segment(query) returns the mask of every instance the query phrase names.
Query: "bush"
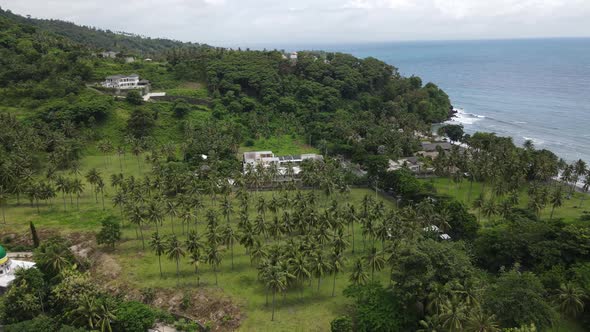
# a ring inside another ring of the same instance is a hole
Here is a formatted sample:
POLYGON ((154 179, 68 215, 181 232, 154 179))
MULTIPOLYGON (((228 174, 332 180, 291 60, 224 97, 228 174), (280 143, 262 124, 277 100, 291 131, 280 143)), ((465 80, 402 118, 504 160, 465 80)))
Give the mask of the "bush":
POLYGON ((126 96, 126 101, 131 104, 134 105, 140 105, 143 103, 143 99, 141 95, 138 91, 134 90, 130 91, 129 91, 126 96))
POLYGON ((335 319, 331 322, 331 332, 352 332, 352 320, 347 316, 342 316, 335 319))
POLYGON ((128 302, 123 302, 118 306, 117 315, 116 327, 114 330, 118 331, 133 332, 144 332, 154 325, 156 316, 153 310, 148 306, 139 302, 133 301, 128 302))
POLYGON ((172 107, 172 110, 176 118, 182 118, 191 111, 191 106, 183 99, 179 99, 174 102, 174 103, 172 107))
POLYGON ((20 332, 24 331, 31 332, 38 332, 57 331, 57 326, 56 322, 52 319, 44 315, 40 315, 30 320, 23 321, 18 323, 4 326, 4 332, 20 332))

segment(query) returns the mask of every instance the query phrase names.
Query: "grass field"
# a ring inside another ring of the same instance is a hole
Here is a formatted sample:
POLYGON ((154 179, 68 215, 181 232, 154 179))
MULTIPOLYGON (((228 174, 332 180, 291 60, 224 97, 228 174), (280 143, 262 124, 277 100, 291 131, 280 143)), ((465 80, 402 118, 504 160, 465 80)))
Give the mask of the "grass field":
MULTIPOLYGON (((289 290, 284 303, 282 296, 277 295, 277 310, 274 323, 270 321, 272 307, 265 305, 265 289, 257 279, 257 270, 251 266, 249 257, 242 246, 236 245, 234 251, 234 270, 231 271, 229 250, 225 250, 224 257, 218 274, 219 285, 215 286, 214 272, 210 266, 203 264, 201 268, 201 287, 209 292, 218 294, 228 297, 241 308, 244 318, 240 330, 245 331, 326 331, 331 320, 344 313, 344 309, 349 300, 342 295, 342 290, 349 284, 348 277, 353 258, 350 253, 350 248, 345 272, 336 277, 336 297, 331 297, 333 277, 328 275, 321 281, 320 291, 317 291, 317 279, 302 289, 289 290)), ((14 199, 9 200, 6 215, 9 224, 0 229, 0 233, 11 232, 26 232, 29 221, 33 221, 38 230, 51 229, 64 233, 79 232, 96 232, 100 227, 100 220, 108 215, 120 216, 119 209, 113 207, 110 200, 114 192, 109 185, 105 198, 106 210, 102 210, 100 194, 97 203, 94 195, 87 184, 85 193, 80 199, 80 212, 76 208, 76 198, 71 205, 70 197, 66 198, 67 211, 64 210, 61 194, 51 203, 40 207, 40 213, 23 200, 18 207, 14 199)), ((146 287, 187 290, 196 289, 196 278, 193 267, 188 264, 188 258, 184 258, 180 264, 180 281, 176 279, 176 268, 174 262, 162 257, 162 266, 165 276, 160 279, 157 257, 149 249, 143 250, 141 240, 136 239, 136 229, 125 222, 121 241, 113 252, 106 250, 116 261, 122 270, 116 282, 140 289, 146 287)), ((88 169, 95 167, 99 169, 104 179, 108 181, 111 174, 121 172, 118 156, 109 156, 110 162, 105 166, 105 156, 94 155, 83 158, 83 174, 88 169)), ((139 175, 146 170, 146 166, 142 164, 142 171, 133 155, 127 155, 122 161, 123 174, 139 175)), ((359 204, 364 194, 374 194, 366 189, 352 189, 348 201, 359 204)), ((356 226, 355 239, 356 255, 363 255, 363 243, 359 224, 356 226)), ((169 217, 159 231, 164 234, 173 233, 169 217)), ((144 234, 146 241, 155 229, 145 226, 144 234)), ((216 208, 219 203, 209 200, 205 202, 206 208, 216 208)), ((375 278, 386 281, 386 272, 376 273, 375 278)), ((175 220, 175 233, 180 234, 180 222, 175 220)), ((267 197, 273 196, 273 192, 262 192, 258 194, 267 197)), ((253 217, 256 211, 254 200, 250 209, 253 217)), ((327 205, 325 199, 321 199, 318 203, 320 207, 327 205)), ((199 232, 204 232, 205 226, 202 222, 199 226, 199 232)), ((389 200, 384 199, 386 206, 394 206, 389 200)), ((220 225, 225 221, 220 216, 220 225)), ((184 241, 186 236, 182 235, 180 239, 184 241)))
MULTIPOLYGON (((471 207, 473 202, 483 190, 483 184, 475 181, 471 190, 471 198, 469 199, 470 181, 463 181, 459 183, 449 182, 448 178, 432 178, 421 180, 426 183, 432 183, 439 194, 449 195, 460 201, 464 202, 471 208, 471 212, 477 215, 479 213, 471 207)), ((565 221, 570 222, 577 220, 585 211, 590 213, 590 196, 584 193, 576 192, 571 199, 564 199, 562 206, 555 209, 553 219, 557 219, 561 218, 565 221)), ((529 199, 527 194, 528 186, 523 186, 520 192, 520 207, 526 207, 529 199)), ((551 207, 549 203, 541 212, 541 219, 549 219, 551 212, 551 207)), ((487 197, 491 196, 489 184, 485 189, 487 197)), ((482 221, 487 221, 485 217, 481 216, 482 221)), ((497 202, 501 202, 500 198, 497 202)))
POLYGON ((270 150, 277 156, 288 155, 292 155, 304 153, 319 153, 319 151, 311 146, 306 144, 301 138, 296 138, 290 135, 285 135, 281 136, 268 138, 262 138, 254 141, 252 146, 243 146, 239 148, 239 154, 248 151, 259 151, 270 150))

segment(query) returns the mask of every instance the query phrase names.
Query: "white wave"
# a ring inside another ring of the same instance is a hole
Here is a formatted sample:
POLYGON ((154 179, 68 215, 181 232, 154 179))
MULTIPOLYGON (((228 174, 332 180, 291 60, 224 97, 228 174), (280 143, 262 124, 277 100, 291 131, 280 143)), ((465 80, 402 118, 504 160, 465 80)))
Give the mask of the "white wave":
POLYGON ((466 112, 462 109, 458 108, 454 108, 455 113, 453 118, 446 122, 451 123, 455 123, 467 125, 471 125, 478 121, 479 121, 486 118, 485 116, 466 112))
POLYGON ((526 141, 530 141, 529 140, 533 142, 533 144, 537 145, 541 145, 544 144, 544 141, 539 139, 527 137, 525 136, 521 137, 526 141))

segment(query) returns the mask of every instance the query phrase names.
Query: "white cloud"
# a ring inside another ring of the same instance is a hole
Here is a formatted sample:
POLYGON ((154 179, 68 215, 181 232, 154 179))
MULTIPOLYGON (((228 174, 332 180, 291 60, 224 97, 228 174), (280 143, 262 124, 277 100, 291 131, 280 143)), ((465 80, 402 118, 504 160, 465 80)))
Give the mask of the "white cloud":
POLYGON ((590 0, 281 0, 84 0, 0 0, 0 6, 22 14, 30 14, 36 17, 65 19, 81 24, 136 33, 145 35, 219 44, 243 45, 262 42, 282 44, 308 42, 314 43, 430 39, 444 39, 579 36, 590 33, 590 0))

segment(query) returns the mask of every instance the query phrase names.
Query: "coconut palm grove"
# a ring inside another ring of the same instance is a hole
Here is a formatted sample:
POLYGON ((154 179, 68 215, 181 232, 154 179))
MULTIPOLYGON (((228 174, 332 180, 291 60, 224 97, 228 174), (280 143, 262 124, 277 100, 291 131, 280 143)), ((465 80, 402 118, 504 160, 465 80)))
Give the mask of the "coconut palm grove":
POLYGON ((452 114, 451 100, 436 84, 400 75, 396 68, 374 58, 359 59, 347 54, 318 51, 238 50, 116 33, 60 21, 26 18, 0 9, 0 278, 12 261, 34 262, 33 268, 14 268, 7 287, 0 287, 0 330, 7 331, 288 331, 587 331, 590 324, 590 205, 587 193, 590 183, 589 167, 583 160, 562 160, 553 152, 490 133, 465 134, 461 126, 443 124, 452 114))

